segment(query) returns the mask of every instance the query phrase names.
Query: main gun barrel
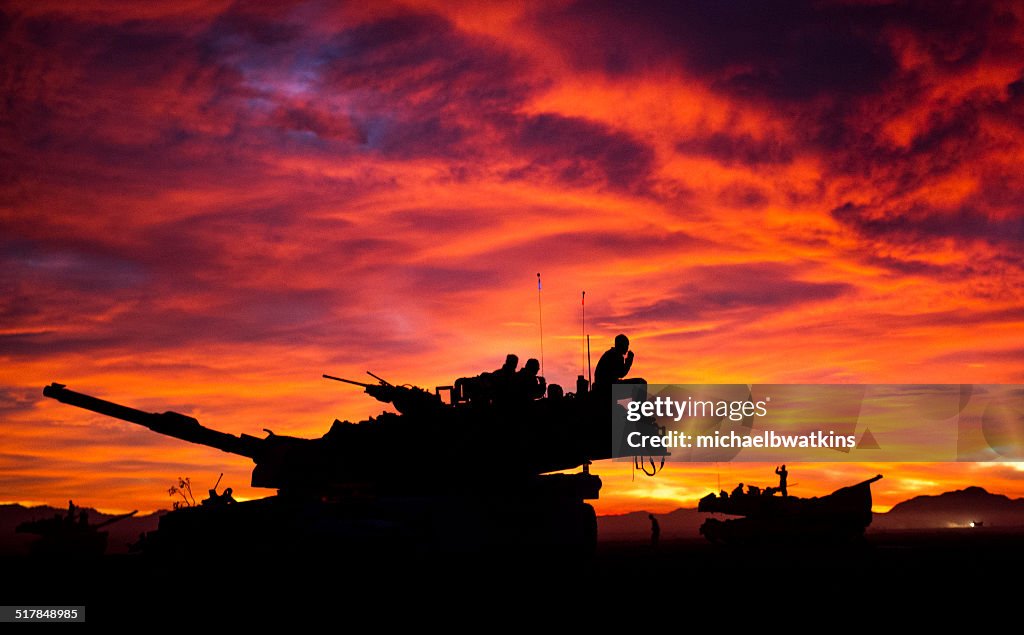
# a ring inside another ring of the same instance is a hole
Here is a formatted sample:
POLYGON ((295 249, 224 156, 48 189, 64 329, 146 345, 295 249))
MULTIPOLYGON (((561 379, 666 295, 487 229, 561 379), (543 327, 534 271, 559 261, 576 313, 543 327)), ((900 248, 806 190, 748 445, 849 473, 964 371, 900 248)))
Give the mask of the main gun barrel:
POLYGON ((62 384, 55 382, 43 389, 43 395, 61 402, 108 416, 141 425, 157 433, 202 445, 213 447, 229 453, 255 458, 257 453, 257 443, 261 440, 244 435, 239 437, 202 426, 196 419, 176 412, 148 413, 140 410, 69 390, 62 384))

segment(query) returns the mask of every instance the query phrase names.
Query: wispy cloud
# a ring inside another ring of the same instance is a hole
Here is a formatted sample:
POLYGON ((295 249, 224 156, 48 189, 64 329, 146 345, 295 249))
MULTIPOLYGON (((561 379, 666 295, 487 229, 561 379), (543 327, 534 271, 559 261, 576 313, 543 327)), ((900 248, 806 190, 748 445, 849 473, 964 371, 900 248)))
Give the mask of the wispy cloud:
MULTIPOLYGON (((357 374, 371 368, 398 380, 431 386, 497 366, 507 351, 539 357, 535 273, 543 272, 546 370, 550 380, 571 385, 580 365, 579 293, 586 288, 589 328, 599 351, 621 330, 632 335, 639 373, 653 381, 850 382, 1018 382, 1023 279, 1020 152, 1024 143, 1024 14, 1016 3, 989 2, 942 6, 925 3, 654 3, 640 11, 618 3, 386 3, 119 3, 9 2, 0 18, 0 315, 0 413, 5 433, 3 498, 55 501, 92 496, 117 509, 165 505, 164 489, 184 470, 216 474, 225 457, 145 442, 146 435, 117 424, 97 436, 94 418, 42 400, 38 389, 53 380, 146 407, 188 411, 231 431, 321 434, 335 416, 358 420, 378 411, 376 402, 318 383, 322 371, 357 374), (86 478, 75 460, 148 480, 86 478)), ((920 478, 946 485, 962 482, 956 469, 937 466, 920 478)), ((978 470, 967 475, 1024 494, 1017 480, 978 470)), ((664 491, 686 491, 697 472, 680 472, 664 491)), ((236 492, 245 493, 245 462, 231 466, 236 492)), ((606 493, 630 480, 611 465, 606 493)))

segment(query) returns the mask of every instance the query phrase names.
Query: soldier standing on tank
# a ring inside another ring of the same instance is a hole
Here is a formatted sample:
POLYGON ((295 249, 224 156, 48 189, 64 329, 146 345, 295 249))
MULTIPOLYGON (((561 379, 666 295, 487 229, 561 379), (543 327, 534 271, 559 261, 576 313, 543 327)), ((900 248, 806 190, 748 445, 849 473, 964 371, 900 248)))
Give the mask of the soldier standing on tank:
POLYGON ((783 497, 788 497, 787 485, 788 475, 785 464, 781 465, 783 466, 775 468, 775 472, 779 477, 780 484, 778 489, 783 497))

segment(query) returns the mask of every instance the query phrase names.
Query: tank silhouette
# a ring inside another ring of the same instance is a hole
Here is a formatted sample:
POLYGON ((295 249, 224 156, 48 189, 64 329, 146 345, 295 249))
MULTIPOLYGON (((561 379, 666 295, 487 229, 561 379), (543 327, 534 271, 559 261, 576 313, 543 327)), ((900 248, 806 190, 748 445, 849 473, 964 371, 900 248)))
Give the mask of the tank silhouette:
POLYGON ((225 505, 206 505, 179 509, 162 516, 158 530, 145 538, 146 551, 178 555, 236 553, 278 554, 391 550, 457 552, 512 548, 586 554, 596 545, 596 516, 586 500, 598 498, 602 480, 588 471, 589 461, 611 457, 611 416, 607 401, 585 394, 533 399, 507 394, 498 399, 465 400, 454 393, 446 404, 439 395, 452 387, 439 387, 433 394, 417 387, 395 386, 375 376, 377 384, 340 380, 363 387, 366 393, 383 402, 394 404, 399 414, 387 412, 357 423, 336 420, 322 437, 313 439, 278 435, 265 428, 266 437, 230 434, 202 426, 196 419, 176 412, 150 413, 67 389, 58 382, 44 388, 43 394, 64 403, 147 427, 154 432, 252 459, 251 486, 278 490, 275 496, 225 505), (549 474, 582 466, 580 473, 549 474))
POLYGON ((57 514, 52 517, 20 523, 14 530, 18 533, 38 534, 39 538, 30 545, 30 553, 35 556, 70 558, 88 558, 102 556, 106 551, 109 533, 100 529, 135 515, 138 510, 110 518, 100 523, 90 525, 86 512, 70 504, 66 517, 57 514))
POLYGON ((861 538, 872 520, 870 484, 882 478, 881 474, 856 484, 839 489, 825 496, 812 498, 785 497, 766 494, 748 494, 725 496, 710 494, 699 501, 698 512, 719 513, 742 517, 728 520, 706 519, 699 532, 712 542, 742 543, 769 543, 818 541, 827 542, 855 540, 861 538))

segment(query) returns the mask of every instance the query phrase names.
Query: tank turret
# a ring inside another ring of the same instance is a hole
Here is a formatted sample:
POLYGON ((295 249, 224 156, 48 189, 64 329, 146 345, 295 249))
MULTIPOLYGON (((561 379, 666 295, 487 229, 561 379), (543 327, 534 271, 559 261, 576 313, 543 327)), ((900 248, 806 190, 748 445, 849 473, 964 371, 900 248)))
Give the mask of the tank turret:
POLYGON ((43 395, 65 403, 147 427, 154 432, 252 459, 255 464, 251 485, 296 494, 329 495, 354 483, 369 484, 378 492, 402 492, 477 489, 477 481, 452 479, 450 472, 437 466, 454 465, 476 457, 498 472, 485 485, 492 488, 494 481, 514 481, 555 471, 573 469, 591 460, 609 458, 610 416, 592 408, 586 399, 548 399, 496 405, 446 405, 417 396, 427 392, 417 388, 365 385, 367 393, 382 401, 402 403, 406 414, 385 413, 358 423, 337 420, 321 438, 309 439, 276 434, 265 429, 267 436, 235 435, 202 426, 196 419, 177 412, 150 413, 71 390, 62 384, 54 383, 44 388, 43 395))

